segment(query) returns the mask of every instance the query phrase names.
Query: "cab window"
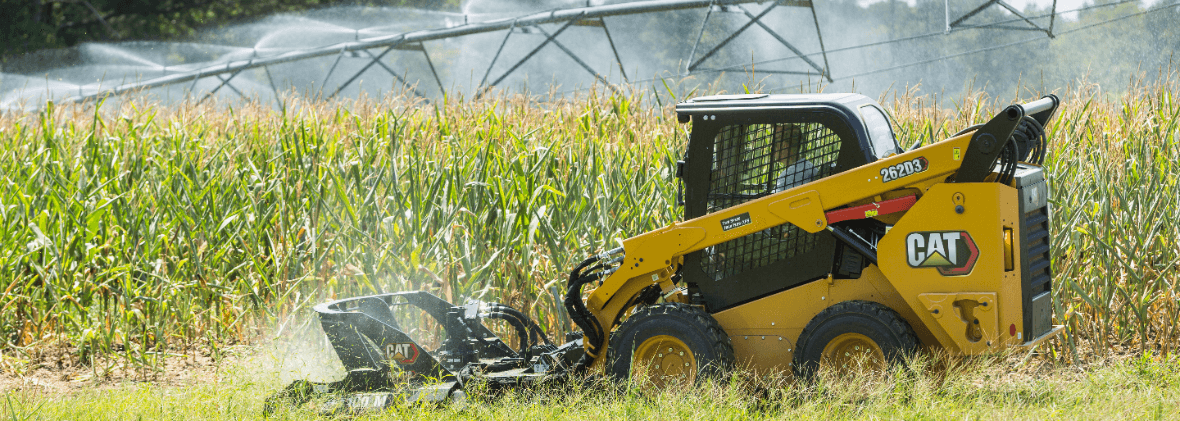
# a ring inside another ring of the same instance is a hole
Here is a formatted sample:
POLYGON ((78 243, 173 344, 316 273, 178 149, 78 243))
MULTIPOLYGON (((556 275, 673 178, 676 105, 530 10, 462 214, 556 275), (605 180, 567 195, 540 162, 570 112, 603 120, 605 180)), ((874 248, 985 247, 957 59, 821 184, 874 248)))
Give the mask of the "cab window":
POLYGON ((882 110, 874 106, 863 106, 860 109, 874 151, 874 155, 879 159, 885 158, 895 153, 901 153, 900 149, 897 145, 889 120, 882 110))

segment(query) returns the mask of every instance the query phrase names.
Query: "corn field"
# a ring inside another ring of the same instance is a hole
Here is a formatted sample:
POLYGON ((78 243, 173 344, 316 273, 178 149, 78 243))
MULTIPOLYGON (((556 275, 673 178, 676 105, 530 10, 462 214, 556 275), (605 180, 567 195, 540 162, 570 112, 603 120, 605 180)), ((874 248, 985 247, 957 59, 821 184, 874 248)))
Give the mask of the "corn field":
MULTIPOLYGON (((219 347, 283 333, 315 303, 353 295, 424 289, 459 303, 467 297, 501 302, 523 309, 553 333, 572 328, 559 304, 567 270, 585 256, 616 245, 620 240, 664 225, 680 217, 673 168, 687 140, 671 109, 642 94, 591 93, 576 99, 533 99, 509 96, 473 101, 450 99, 433 105, 404 98, 333 103, 292 101, 284 112, 263 104, 164 106, 132 102, 107 106, 49 106, 37 113, 0 115, 0 346, 0 371, 20 371, 51 350, 64 350, 79 361, 153 367, 165 353, 216 352, 219 347)), ((1178 342, 1178 195, 1180 106, 1175 99, 1177 77, 1170 73, 1153 84, 1134 83, 1122 94, 1110 94, 1082 82, 1055 92, 1066 100, 1049 130, 1048 172, 1051 189, 1056 322, 1068 325, 1067 335, 1052 343, 1044 357, 1080 363, 1133 352, 1168 353, 1178 342)), ((1036 91, 1001 99, 968 92, 946 107, 911 90, 884 97, 903 147, 944 138, 973 123, 985 121, 1009 102, 1038 98, 1036 91)))

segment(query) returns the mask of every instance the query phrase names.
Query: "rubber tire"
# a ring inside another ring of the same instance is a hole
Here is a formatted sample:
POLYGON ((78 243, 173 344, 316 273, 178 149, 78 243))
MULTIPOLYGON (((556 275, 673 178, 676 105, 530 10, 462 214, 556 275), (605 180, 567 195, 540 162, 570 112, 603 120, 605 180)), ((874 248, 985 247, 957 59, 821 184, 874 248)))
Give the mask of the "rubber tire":
POLYGON ((810 379, 815 375, 825 348, 831 340, 845 333, 858 333, 866 336, 879 346, 888 364, 897 363, 918 350, 919 342, 913 329, 897 312, 886 306, 878 303, 865 301, 846 301, 831 306, 823 310, 810 321, 799 336, 793 362, 795 376, 805 379, 810 379))
POLYGON ((734 366, 735 358, 731 340, 715 319, 701 308, 681 303, 664 303, 644 307, 628 318, 610 336, 606 372, 617 380, 625 380, 629 378, 632 364, 632 354, 638 345, 655 336, 664 335, 672 336, 682 341, 691 351, 697 362, 696 383, 708 378, 717 378, 729 374, 734 366))

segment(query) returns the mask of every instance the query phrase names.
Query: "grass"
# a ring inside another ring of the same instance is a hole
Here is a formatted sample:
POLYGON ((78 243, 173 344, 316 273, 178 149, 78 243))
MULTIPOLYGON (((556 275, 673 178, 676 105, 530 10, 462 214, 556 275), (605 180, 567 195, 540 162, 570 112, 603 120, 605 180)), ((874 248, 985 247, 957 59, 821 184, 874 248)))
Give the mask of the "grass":
MULTIPOLYGON (((493 399, 479 398, 447 406, 403 405, 354 418, 362 420, 541 419, 694 419, 707 420, 762 419, 1173 419, 1180 415, 1180 359, 1141 357, 1087 370, 1046 365, 1015 371, 1003 360, 976 361, 941 372, 918 360, 888 375, 849 379, 825 378, 811 385, 778 383, 770 395, 741 375, 729 382, 690 389, 657 392, 635 387, 597 388, 572 387, 511 393, 493 399)), ((109 390, 86 390, 66 395, 11 391, 0 398, 0 408, 8 418, 19 420, 61 419, 82 420, 130 419, 258 419, 263 399, 280 384, 274 371, 260 371, 255 364, 243 363, 240 369, 228 371, 223 381, 181 388, 156 386, 149 383, 125 385, 109 390)), ((267 419, 312 419, 317 415, 304 408, 284 408, 267 419)))
MULTIPOLYGON (((308 307, 326 299, 386 291, 426 289, 452 300, 470 297, 504 302, 528 312, 550 332, 572 328, 558 305, 566 271, 581 258, 678 218, 672 171, 686 140, 670 111, 642 96, 595 93, 576 99, 506 97, 427 104, 401 98, 340 103, 292 102, 284 113, 264 105, 218 106, 124 104, 98 107, 50 106, 36 114, 0 114, 0 308, 0 371, 20 375, 39 368, 53 351, 101 377, 121 366, 149 378, 159 372, 167 353, 219 356, 225 346, 299 334, 311 328, 308 307)), ((1069 326, 1066 334, 1037 357, 1055 363, 1100 363, 1127 355, 1174 355, 1179 333, 1177 164, 1180 160, 1180 106, 1175 99, 1177 76, 1169 73, 1155 86, 1136 84, 1117 96, 1081 82, 1058 92, 1066 101, 1050 127, 1047 165, 1051 190, 1056 322, 1069 326)), ((942 139, 1014 102, 1040 96, 1021 91, 1016 99, 964 94, 949 108, 909 90, 885 99, 903 145, 942 139)), ((150 387, 120 393, 163 393, 150 387)))

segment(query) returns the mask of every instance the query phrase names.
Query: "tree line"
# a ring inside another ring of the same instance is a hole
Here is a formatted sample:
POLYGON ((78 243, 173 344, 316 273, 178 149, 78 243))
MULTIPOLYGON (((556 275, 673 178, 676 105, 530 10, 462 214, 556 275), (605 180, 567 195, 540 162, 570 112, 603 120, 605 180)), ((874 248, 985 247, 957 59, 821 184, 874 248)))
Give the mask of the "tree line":
MULTIPOLYGON (((255 0, 247 1, 225 0, 0 0, 0 56, 0 60, 35 51, 73 46, 87 41, 112 41, 172 39, 193 36, 201 28, 253 19, 277 13, 297 11, 345 3, 331 0, 255 0)), ((396 0, 374 1, 368 0, 345 4, 400 6, 434 9, 453 9, 458 8, 459 0, 396 0)))

